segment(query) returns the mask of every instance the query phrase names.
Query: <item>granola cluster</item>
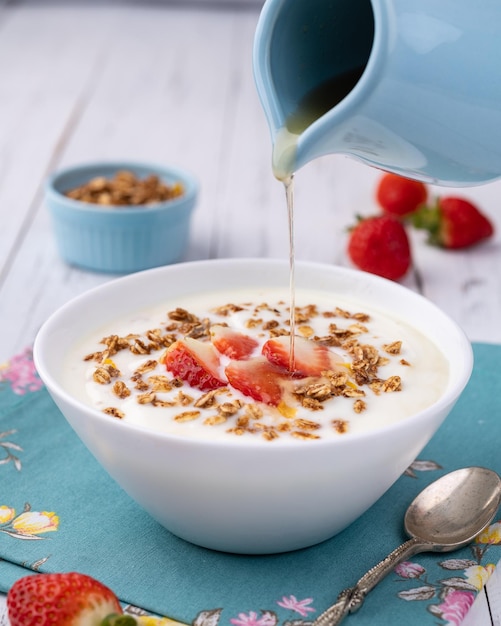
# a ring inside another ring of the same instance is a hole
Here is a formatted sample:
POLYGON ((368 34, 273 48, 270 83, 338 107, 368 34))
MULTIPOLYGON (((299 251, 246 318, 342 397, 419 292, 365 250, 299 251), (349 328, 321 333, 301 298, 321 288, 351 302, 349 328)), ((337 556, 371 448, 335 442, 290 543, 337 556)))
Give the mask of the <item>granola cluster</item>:
MULTIPOLYGON (((370 316, 364 313, 354 313, 338 308, 323 312, 314 304, 296 308, 294 312, 295 333, 321 345, 339 349, 347 358, 340 369, 323 371, 320 377, 290 378, 290 400, 286 406, 271 407, 244 397, 229 386, 202 392, 169 373, 163 365, 164 353, 175 341, 187 337, 209 342, 213 325, 226 325, 226 319, 237 313, 245 316, 244 325, 263 341, 269 338, 290 334, 290 314, 284 302, 278 302, 276 307, 265 303, 254 305, 250 303, 236 304, 230 303, 212 310, 210 318, 202 318, 182 308, 171 309, 161 327, 147 330, 142 334, 108 335, 101 340, 103 349, 85 356, 83 360, 94 363, 92 377, 95 384, 111 386, 113 395, 119 400, 132 397, 138 404, 175 409, 170 418, 177 422, 199 421, 205 427, 224 426, 227 432, 237 436, 249 433, 272 441, 285 434, 300 440, 321 439, 321 430, 326 427, 341 435, 349 431, 349 418, 335 415, 336 397, 350 400, 354 415, 366 411, 368 397, 402 390, 402 382, 398 374, 381 378, 379 371, 381 366, 397 361, 402 365, 411 365, 400 357, 402 342, 397 340, 384 345, 381 351, 368 342, 370 316), (139 361, 132 374, 125 375, 115 363, 117 353, 126 351, 139 361), (328 332, 320 337, 314 332, 316 318, 323 318, 327 323, 328 332), (320 416, 327 403, 331 403, 328 424, 320 416), (308 418, 296 415, 300 406, 312 414, 308 418)), ((104 412, 116 418, 126 417, 118 401, 116 406, 105 407, 104 412)))
POLYGON ((171 185, 165 183, 156 175, 150 174, 142 180, 132 172, 125 170, 117 172, 111 179, 101 176, 93 178, 86 183, 64 193, 68 197, 83 202, 106 206, 134 206, 149 205, 170 200, 182 195, 184 191, 182 184, 178 182, 171 185))

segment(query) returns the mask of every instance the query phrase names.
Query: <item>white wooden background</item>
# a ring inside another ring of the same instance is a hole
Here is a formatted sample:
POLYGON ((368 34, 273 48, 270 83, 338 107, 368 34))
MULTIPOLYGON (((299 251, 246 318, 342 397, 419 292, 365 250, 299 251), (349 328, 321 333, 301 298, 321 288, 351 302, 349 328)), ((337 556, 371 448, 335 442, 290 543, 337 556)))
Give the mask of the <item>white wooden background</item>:
MULTIPOLYGON (((31 344, 40 325, 57 308, 72 297, 113 277, 69 268, 58 257, 42 193, 47 174, 62 166, 89 161, 115 159, 167 163, 191 169, 200 179, 201 191, 184 260, 243 256, 288 257, 288 236, 283 188, 271 175, 271 149, 267 127, 252 79, 252 43, 260 6, 259 0, 181 1, 0 0, 0 363, 31 344)), ((413 235, 414 269, 402 282, 425 295, 460 323, 472 341, 501 342, 501 182, 459 192, 477 202, 496 224, 498 235, 489 243, 461 253, 429 248, 420 235, 413 235)), ((355 221, 355 215, 375 213, 374 188, 380 173, 343 156, 330 156, 308 165, 296 175, 296 258, 349 266, 345 251, 347 227, 355 221)), ((491 624, 485 601, 479 604, 471 625, 491 624)), ((498 587, 492 584, 491 611, 496 611, 498 587)), ((499 616, 491 623, 501 624, 499 616)), ((443 194, 451 190, 434 189, 443 194)))

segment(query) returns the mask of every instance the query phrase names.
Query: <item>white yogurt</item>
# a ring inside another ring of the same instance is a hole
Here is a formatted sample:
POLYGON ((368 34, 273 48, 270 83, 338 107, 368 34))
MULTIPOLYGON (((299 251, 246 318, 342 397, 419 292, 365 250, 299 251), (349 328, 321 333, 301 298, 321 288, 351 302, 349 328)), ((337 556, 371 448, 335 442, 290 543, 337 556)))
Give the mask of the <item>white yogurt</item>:
MULTIPOLYGON (((414 414, 434 403, 442 394, 447 384, 449 373, 446 359, 433 343, 419 332, 391 315, 360 303, 335 297, 326 293, 296 290, 296 307, 304 313, 309 305, 315 304, 318 313, 304 322, 300 315, 296 323, 296 335, 326 339, 344 330, 351 337, 342 337, 341 345, 328 347, 348 365, 341 370, 348 374, 348 389, 360 398, 337 395, 324 400, 313 410, 288 397, 286 410, 260 403, 228 386, 215 395, 216 404, 207 408, 195 406, 196 401, 206 393, 185 383, 168 391, 157 390, 151 381, 174 379, 161 360, 167 347, 152 349, 149 354, 135 354, 126 348, 109 357, 114 374, 109 383, 101 384, 94 380, 98 360, 83 360, 89 354, 103 351, 106 347, 101 341, 103 337, 137 334, 146 345, 151 342, 144 333, 158 328, 161 335, 173 335, 182 340, 186 328, 173 328, 180 323, 170 319, 168 313, 180 308, 212 324, 226 324, 257 340, 256 356, 269 335, 289 328, 288 290, 274 290, 233 291, 179 298, 174 302, 167 301, 155 309, 137 312, 100 329, 71 349, 65 368, 65 386, 72 395, 99 410, 116 411, 124 421, 177 435, 246 441, 250 438, 262 440, 264 432, 273 431, 280 440, 317 440, 378 429, 414 414), (355 343, 372 346, 386 362, 377 368, 378 383, 360 385, 352 376, 353 351, 349 347, 355 343), (219 405, 238 401, 243 405, 239 410, 222 421, 219 405), (242 306, 241 310, 223 316, 216 310, 230 303, 242 306), (384 391, 386 382, 400 380, 399 391, 384 391), (384 346, 402 342, 398 354, 388 353, 384 346), (254 411, 246 429, 238 427, 249 413, 249 405, 254 411), (117 395, 117 381, 131 394, 122 398, 117 395), (138 376, 137 371, 146 364, 148 370, 138 376), (337 308, 352 315, 346 318, 337 308)), ((290 381, 295 387, 320 381, 290 381)), ((221 373, 228 362, 227 357, 221 357, 221 373)))

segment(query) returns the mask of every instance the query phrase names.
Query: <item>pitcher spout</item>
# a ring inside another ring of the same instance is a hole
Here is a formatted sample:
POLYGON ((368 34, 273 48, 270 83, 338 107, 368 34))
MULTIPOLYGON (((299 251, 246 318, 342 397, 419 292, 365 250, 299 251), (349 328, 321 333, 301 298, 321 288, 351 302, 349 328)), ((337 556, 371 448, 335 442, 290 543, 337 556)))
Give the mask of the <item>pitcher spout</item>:
POLYGON ((501 49, 498 24, 501 19, 499 0, 483 0, 474 7, 469 0, 286 0, 266 0, 256 30, 253 57, 255 81, 272 137, 274 173, 281 180, 317 157, 337 153, 347 154, 373 166, 423 181, 453 186, 481 184, 501 177, 501 72, 498 61, 501 49))
POLYGON ((374 15, 370 0, 339 0, 335 2, 322 0, 280 0, 265 3, 257 26, 254 49, 254 71, 257 88, 267 119, 275 148, 273 160, 274 170, 298 169, 315 158, 338 150, 331 137, 325 142, 325 126, 331 128, 335 117, 340 125, 348 109, 345 100, 353 95, 369 62, 374 42, 374 15))

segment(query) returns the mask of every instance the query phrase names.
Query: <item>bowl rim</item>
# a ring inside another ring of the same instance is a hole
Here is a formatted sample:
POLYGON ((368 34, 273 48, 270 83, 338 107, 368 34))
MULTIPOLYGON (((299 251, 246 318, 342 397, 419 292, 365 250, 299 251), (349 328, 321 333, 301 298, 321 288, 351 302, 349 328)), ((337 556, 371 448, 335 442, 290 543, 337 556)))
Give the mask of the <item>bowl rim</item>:
POLYGON ((46 199, 65 204, 67 208, 77 211, 107 215, 120 213, 120 215, 132 215, 150 213, 178 208, 184 204, 188 205, 194 202, 200 188, 200 183, 196 176, 190 171, 177 166, 164 165, 147 162, 120 160, 89 162, 71 165, 52 172, 47 178, 45 184, 46 199), (183 184, 185 191, 181 196, 149 205, 99 205, 69 198, 56 187, 61 178, 73 174, 91 172, 89 179, 96 175, 95 170, 104 169, 103 176, 108 172, 123 170, 137 171, 138 169, 145 170, 162 178, 170 178, 177 179, 183 184))
POLYGON ((255 438, 230 440, 206 438, 202 435, 192 434, 188 436, 159 431, 149 427, 120 420, 114 420, 97 409, 74 397, 63 386, 45 365, 44 352, 44 345, 52 328, 60 325, 59 319, 64 318, 71 309, 84 310, 81 303, 105 291, 111 286, 115 289, 142 279, 145 275, 155 277, 156 274, 175 272, 178 266, 196 268, 210 264, 212 267, 231 264, 257 265, 264 264, 283 269, 290 267, 287 260, 272 258, 233 258, 232 257, 183 262, 149 269, 119 277, 85 291, 67 302, 51 314, 38 331, 33 348, 33 355, 35 367, 46 387, 75 408, 90 413, 92 419, 102 420, 112 428, 125 429, 139 434, 147 439, 156 439, 172 441, 179 445, 211 447, 217 449, 230 447, 240 450, 275 450, 279 449, 312 450, 311 446, 320 447, 341 446, 351 445, 361 441, 379 440, 412 426, 421 420, 425 421, 433 415, 453 406, 464 390, 472 374, 474 358, 472 344, 459 324, 429 299, 397 282, 351 268, 308 261, 297 261, 296 265, 308 270, 322 269, 346 276, 363 276, 370 282, 383 285, 407 295, 416 301, 420 301, 438 316, 448 323, 460 343, 463 356, 460 365, 460 371, 456 379, 434 403, 414 414, 392 423, 373 430, 345 434, 341 437, 316 440, 307 442, 277 439, 271 446, 270 442, 255 438))

